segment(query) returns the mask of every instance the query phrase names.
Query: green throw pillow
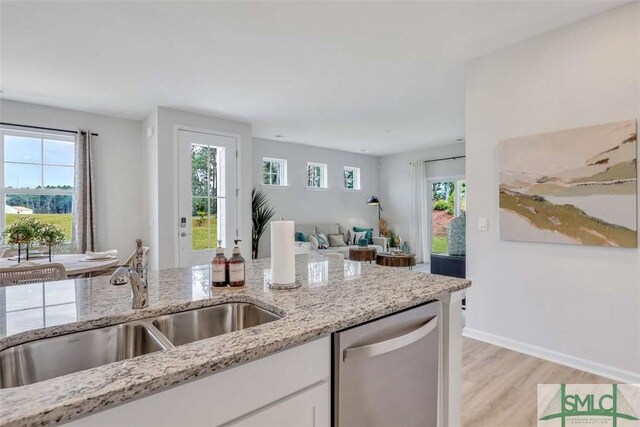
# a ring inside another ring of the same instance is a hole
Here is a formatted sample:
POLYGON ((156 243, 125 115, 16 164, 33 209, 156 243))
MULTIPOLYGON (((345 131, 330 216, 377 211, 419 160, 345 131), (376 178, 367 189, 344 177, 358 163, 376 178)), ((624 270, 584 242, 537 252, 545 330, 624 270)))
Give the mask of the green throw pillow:
POLYGON ((296 232, 295 235, 295 241, 298 242, 307 242, 308 240, 304 234, 305 233, 300 232, 296 232))
POLYGON ((358 232, 366 232, 366 234, 365 236, 368 241, 369 244, 373 244, 373 239, 372 241, 373 233, 373 228, 353 227, 353 231, 358 232))

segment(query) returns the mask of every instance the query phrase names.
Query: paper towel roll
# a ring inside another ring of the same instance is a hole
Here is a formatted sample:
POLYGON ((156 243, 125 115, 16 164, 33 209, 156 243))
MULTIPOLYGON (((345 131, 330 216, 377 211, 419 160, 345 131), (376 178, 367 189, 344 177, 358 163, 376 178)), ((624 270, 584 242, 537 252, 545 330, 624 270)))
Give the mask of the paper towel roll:
POLYGON ((271 222, 271 263, 272 283, 277 284, 289 284, 295 282, 295 265, 294 222, 281 220, 271 222))

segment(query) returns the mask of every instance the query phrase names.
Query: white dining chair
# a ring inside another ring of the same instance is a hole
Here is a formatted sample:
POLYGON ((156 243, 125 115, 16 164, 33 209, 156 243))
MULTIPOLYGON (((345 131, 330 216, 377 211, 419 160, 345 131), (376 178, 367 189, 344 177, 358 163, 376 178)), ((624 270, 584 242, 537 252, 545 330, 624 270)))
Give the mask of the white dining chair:
POLYGON ((47 282, 51 281, 66 280, 67 276, 66 270, 63 264, 55 263, 47 263, 49 264, 10 267, 6 268, 0 268, 0 286, 47 282))
POLYGON ((9 258, 17 255, 17 250, 13 248, 7 247, 9 248, 4 248, 0 254, 0 258, 9 258))

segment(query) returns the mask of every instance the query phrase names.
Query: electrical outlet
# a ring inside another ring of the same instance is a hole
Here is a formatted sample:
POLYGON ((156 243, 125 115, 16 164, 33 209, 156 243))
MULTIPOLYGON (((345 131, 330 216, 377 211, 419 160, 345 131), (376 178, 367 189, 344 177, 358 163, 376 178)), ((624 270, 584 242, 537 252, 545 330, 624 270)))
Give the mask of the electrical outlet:
POLYGON ((478 220, 478 227, 479 231, 487 231, 489 227, 488 217, 479 217, 478 220))

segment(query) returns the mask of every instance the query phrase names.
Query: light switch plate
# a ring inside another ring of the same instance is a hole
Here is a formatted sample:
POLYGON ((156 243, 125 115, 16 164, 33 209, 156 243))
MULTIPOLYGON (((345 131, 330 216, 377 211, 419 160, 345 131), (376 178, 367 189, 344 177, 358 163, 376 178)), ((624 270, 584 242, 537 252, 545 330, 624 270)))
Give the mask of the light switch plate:
POLYGON ((478 229, 481 231, 487 231, 489 227, 488 217, 479 217, 478 220, 478 229))

